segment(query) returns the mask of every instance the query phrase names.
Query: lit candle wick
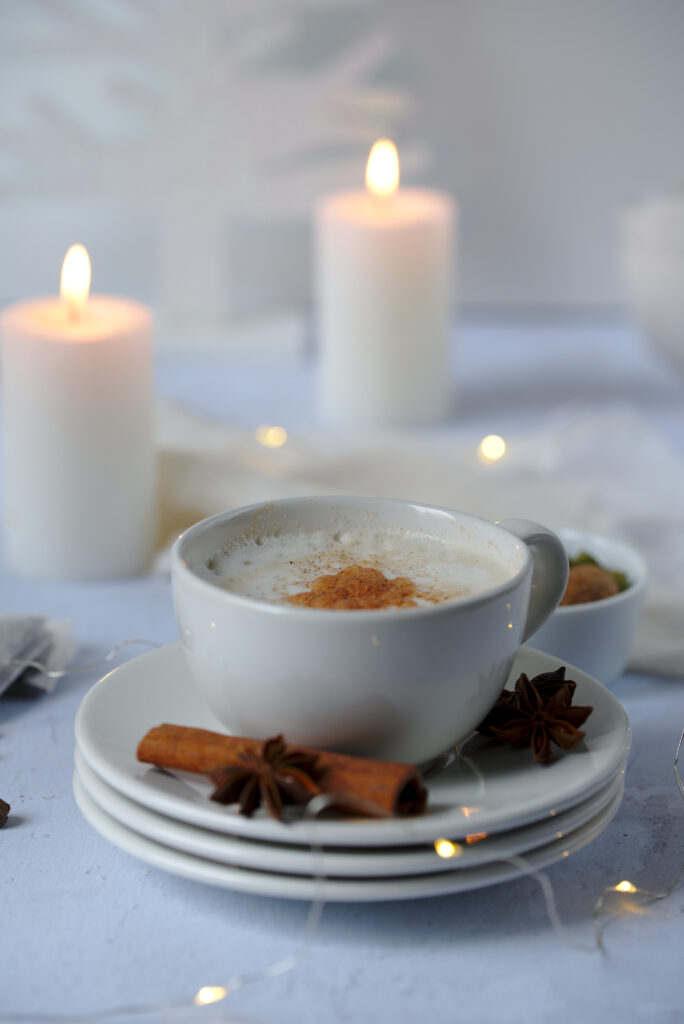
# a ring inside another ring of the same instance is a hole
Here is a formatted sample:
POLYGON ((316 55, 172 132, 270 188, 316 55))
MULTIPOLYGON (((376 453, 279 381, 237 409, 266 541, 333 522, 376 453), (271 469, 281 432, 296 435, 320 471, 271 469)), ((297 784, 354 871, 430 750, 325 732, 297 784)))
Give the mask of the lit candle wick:
POLYGON ((91 279, 91 266, 88 253, 83 245, 77 244, 70 247, 64 258, 61 275, 60 290, 61 298, 66 307, 67 315, 70 320, 76 320, 80 318, 82 310, 88 298, 91 279))

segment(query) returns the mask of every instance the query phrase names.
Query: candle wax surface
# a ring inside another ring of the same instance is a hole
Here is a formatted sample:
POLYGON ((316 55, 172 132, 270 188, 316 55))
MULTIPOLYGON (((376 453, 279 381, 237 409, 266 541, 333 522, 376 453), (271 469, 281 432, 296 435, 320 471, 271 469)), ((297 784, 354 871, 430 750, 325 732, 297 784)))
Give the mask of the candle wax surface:
POLYGON ((321 202, 321 206, 329 216, 354 224, 371 226, 376 229, 400 229, 440 219, 450 215, 451 204, 448 198, 438 193, 425 190, 400 188, 394 193, 386 196, 376 195, 367 189, 340 193, 324 198, 321 202))
POLYGON ((86 343, 102 340, 134 330, 140 329, 141 325, 151 323, 150 313, 144 306, 128 300, 115 297, 93 295, 86 299, 76 315, 71 315, 66 302, 56 295, 15 304, 4 312, 3 320, 8 328, 14 328, 46 340, 82 342, 86 343))

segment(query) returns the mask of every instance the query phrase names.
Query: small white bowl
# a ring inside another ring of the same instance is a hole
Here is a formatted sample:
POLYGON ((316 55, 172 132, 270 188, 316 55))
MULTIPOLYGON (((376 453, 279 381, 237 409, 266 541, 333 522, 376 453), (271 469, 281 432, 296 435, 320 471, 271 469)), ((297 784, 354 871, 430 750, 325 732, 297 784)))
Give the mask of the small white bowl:
POLYGON ((559 536, 571 559, 584 551, 595 558, 605 569, 624 572, 629 582, 628 588, 614 596, 582 604, 559 606, 538 632, 529 638, 529 644, 583 670, 601 682, 610 682, 622 674, 627 664, 635 631, 642 609, 646 590, 647 568, 642 558, 633 548, 622 542, 588 532, 565 528, 555 528, 554 532, 559 536))

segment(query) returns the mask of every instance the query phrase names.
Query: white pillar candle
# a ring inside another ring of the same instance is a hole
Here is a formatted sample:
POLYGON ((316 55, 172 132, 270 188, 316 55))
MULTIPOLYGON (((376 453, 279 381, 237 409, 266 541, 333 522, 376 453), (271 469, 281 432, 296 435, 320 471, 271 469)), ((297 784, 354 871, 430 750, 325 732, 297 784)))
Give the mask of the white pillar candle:
POLYGON ((5 555, 9 568, 22 575, 60 579, 93 579, 127 575, 143 570, 151 559, 156 533, 156 489, 153 438, 152 380, 152 316, 147 308, 124 299, 89 295, 90 265, 84 247, 72 247, 64 262, 61 297, 39 299, 11 306, 1 315, 2 349, 5 555))
POLYGON ((365 190, 340 193, 322 199, 316 213, 316 257, 319 353, 318 398, 322 417, 333 424, 367 426, 421 423, 439 420, 448 415, 451 399, 448 346, 454 275, 454 204, 448 196, 434 191, 398 188, 399 172, 395 147, 385 139, 374 146, 368 161, 365 190))

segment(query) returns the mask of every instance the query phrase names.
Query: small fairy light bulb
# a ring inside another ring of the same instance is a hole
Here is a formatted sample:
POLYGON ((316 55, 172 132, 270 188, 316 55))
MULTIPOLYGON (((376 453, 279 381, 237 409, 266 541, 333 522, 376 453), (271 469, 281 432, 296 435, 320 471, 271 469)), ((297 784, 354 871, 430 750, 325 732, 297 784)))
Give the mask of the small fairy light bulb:
POLYGON ((623 880, 613 887, 616 892, 631 893, 637 893, 637 887, 627 880, 623 880))
POLYGON ((220 1001, 226 997, 227 991, 224 987, 218 986, 203 986, 196 994, 194 998, 195 1004, 201 1006, 208 1005, 220 1001))
POLYGON ((481 461, 486 462, 493 462, 502 458, 506 450, 506 444, 504 440, 501 436, 492 434, 483 438, 478 447, 477 454, 481 461))
POLYGON ((287 441, 287 433, 286 429, 280 426, 275 426, 261 425, 255 432, 255 439, 266 448, 275 448, 282 447, 287 441))
POLYGON ((390 197, 397 191, 399 184, 399 163, 397 149, 393 142, 387 139, 380 139, 374 143, 369 155, 367 163, 365 180, 367 188, 372 195, 378 197, 390 197))
POLYGON ((461 856, 463 851, 460 845, 441 837, 434 842, 434 847, 438 856, 444 859, 461 856))
POLYGON ((60 285, 60 294, 62 301, 65 305, 70 319, 78 319, 87 300, 89 295, 91 279, 91 265, 88 253, 84 246, 76 243, 69 248, 63 260, 60 285))

